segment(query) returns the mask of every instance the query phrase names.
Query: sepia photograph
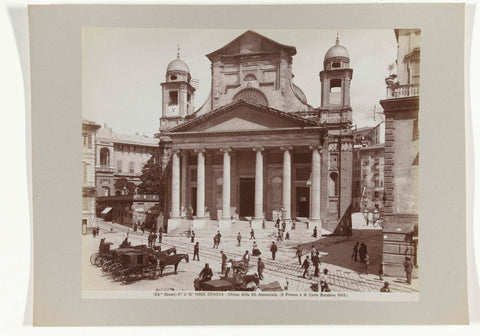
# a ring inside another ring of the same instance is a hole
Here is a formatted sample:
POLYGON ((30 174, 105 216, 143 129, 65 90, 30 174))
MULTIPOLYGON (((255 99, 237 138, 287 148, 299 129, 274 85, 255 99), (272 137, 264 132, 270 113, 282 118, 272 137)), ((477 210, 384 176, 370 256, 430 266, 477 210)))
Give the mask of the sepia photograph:
POLYGON ((82 298, 157 298, 188 297, 272 299, 418 301, 420 292, 421 244, 418 213, 419 157, 420 58, 422 29, 416 28, 366 29, 183 29, 82 27, 82 157, 81 284, 82 298))

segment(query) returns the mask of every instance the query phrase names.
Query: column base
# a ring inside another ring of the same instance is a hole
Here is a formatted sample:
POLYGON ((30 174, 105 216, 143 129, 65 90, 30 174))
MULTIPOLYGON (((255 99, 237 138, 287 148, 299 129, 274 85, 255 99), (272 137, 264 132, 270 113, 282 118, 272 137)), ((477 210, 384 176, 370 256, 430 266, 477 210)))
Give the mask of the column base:
POLYGON ((232 224, 232 220, 229 218, 223 218, 218 221, 218 225, 219 229, 229 228, 232 224))
POLYGON ((254 229, 263 229, 263 218, 253 218, 251 222, 251 227, 254 229))
POLYGON ((168 224, 167 233, 169 233, 174 230, 176 229, 182 224, 183 220, 179 217, 173 217, 168 219, 168 224))
POLYGON ((195 229, 201 228, 205 226, 207 219, 206 217, 202 217, 200 218, 195 218, 192 222, 192 228, 195 229))

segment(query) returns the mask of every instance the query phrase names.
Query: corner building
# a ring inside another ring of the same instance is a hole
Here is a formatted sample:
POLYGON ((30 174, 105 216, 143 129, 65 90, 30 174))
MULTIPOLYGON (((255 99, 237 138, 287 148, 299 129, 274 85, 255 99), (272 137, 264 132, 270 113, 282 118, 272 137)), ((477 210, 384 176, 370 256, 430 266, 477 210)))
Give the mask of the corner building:
POLYGON ((200 227, 210 220, 218 221, 219 228, 230 226, 233 220, 251 220, 253 228, 261 228, 262 220, 274 220, 279 216, 299 222, 307 222, 332 232, 344 233, 351 224, 349 217, 352 198, 352 158, 353 140, 351 131, 352 117, 349 91, 353 70, 349 68, 349 55, 347 49, 340 44, 338 39, 325 55, 320 78, 322 86, 320 107, 316 108, 308 104, 305 94, 293 83, 292 62, 296 51, 295 47, 281 44, 252 31, 247 31, 223 47, 207 55, 211 62, 212 76, 210 95, 199 109, 193 110, 194 91, 189 68, 178 56, 168 65, 165 82, 161 84, 163 92, 162 114, 160 120, 160 144, 165 170, 165 214, 168 218, 168 230, 187 224, 185 220, 186 209, 192 207, 194 216, 193 227, 200 227))

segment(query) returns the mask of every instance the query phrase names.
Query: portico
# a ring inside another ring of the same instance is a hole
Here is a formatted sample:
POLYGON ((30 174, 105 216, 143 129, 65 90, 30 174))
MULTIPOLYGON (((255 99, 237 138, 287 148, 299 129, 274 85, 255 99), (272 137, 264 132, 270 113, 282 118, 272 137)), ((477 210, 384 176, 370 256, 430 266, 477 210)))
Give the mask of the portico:
POLYGON ((308 218, 320 226, 320 192, 322 140, 327 130, 312 121, 266 107, 239 101, 202 116, 198 117, 171 130, 167 135, 172 139, 171 218, 179 218, 180 206, 191 206, 194 210, 194 227, 202 226, 206 218, 218 220, 220 227, 228 226, 236 219, 252 220, 252 227, 261 227, 263 220, 275 220, 281 213, 279 209, 283 209, 285 219, 306 215, 304 208, 300 214, 300 200, 306 201, 296 195, 297 189, 308 192, 308 218))

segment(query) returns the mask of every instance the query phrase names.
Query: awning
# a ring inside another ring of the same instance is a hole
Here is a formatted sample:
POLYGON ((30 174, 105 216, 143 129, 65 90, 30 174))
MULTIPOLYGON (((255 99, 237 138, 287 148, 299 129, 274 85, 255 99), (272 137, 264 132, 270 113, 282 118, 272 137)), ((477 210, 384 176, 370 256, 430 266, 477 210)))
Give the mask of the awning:
POLYGON ((112 207, 108 207, 104 209, 101 213, 101 214, 105 214, 109 213, 112 209, 112 207))

